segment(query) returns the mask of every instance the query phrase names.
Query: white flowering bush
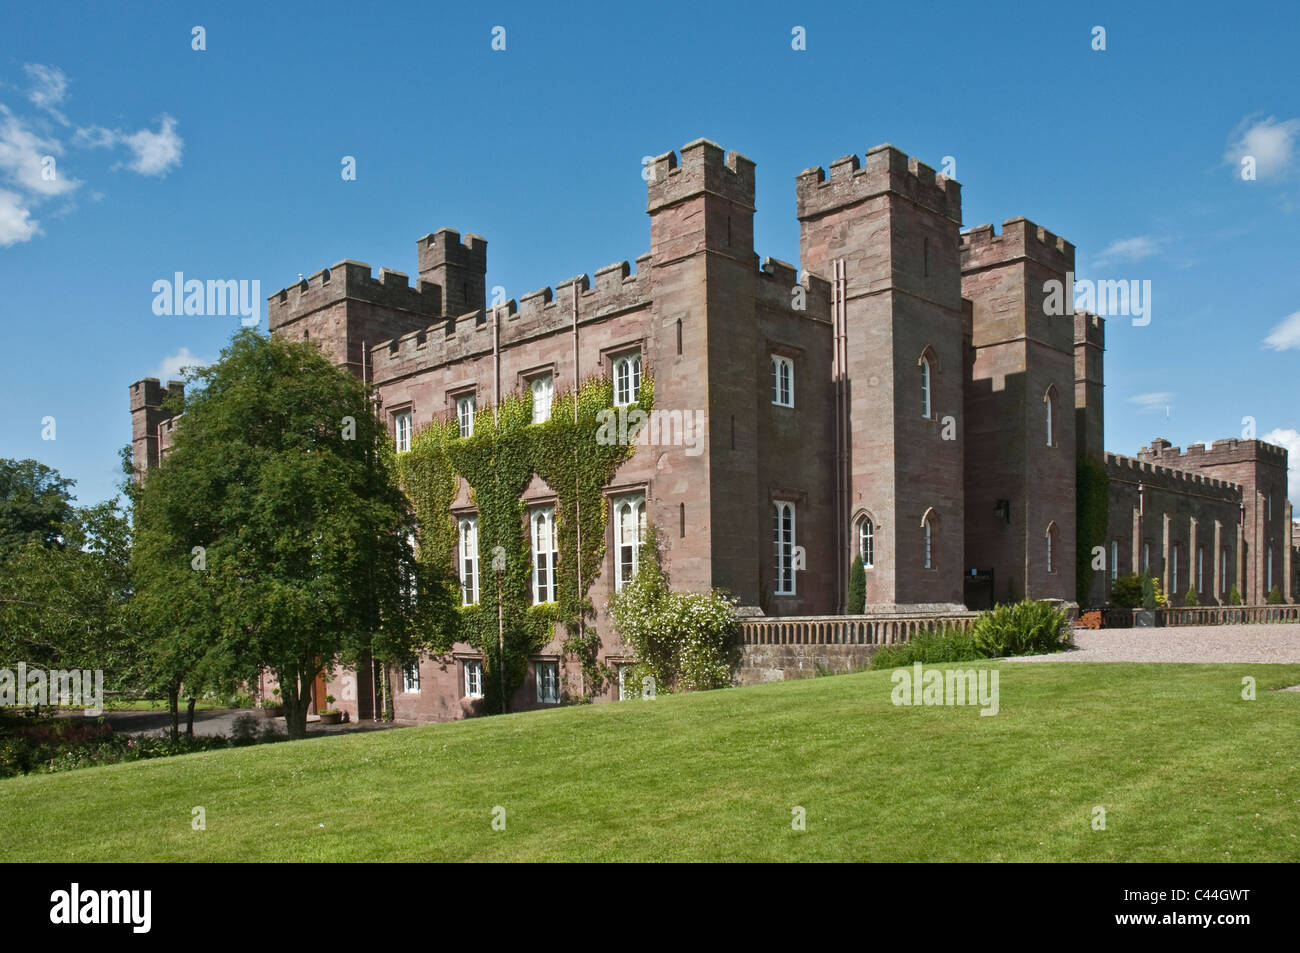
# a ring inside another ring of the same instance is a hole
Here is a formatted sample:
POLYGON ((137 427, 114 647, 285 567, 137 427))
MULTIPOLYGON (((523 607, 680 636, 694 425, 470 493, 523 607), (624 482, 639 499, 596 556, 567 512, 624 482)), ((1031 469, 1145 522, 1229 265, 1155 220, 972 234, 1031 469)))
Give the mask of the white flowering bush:
POLYGON ((739 651, 739 631, 735 600, 720 592, 688 593, 671 591, 660 564, 656 534, 651 528, 641 553, 640 568, 635 578, 610 600, 609 611, 625 645, 634 651, 639 662, 625 677, 625 688, 638 692, 647 677, 653 677, 657 691, 699 691, 729 686, 739 651))

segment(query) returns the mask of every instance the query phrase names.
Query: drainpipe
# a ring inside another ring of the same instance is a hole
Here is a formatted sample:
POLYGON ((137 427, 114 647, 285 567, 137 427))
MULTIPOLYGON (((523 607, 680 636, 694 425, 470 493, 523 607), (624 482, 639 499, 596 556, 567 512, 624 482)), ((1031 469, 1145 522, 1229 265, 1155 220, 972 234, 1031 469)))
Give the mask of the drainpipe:
MULTIPOLYGON (((575 501, 576 556, 575 561, 579 615, 578 625, 580 640, 585 636, 585 614, 582 603, 583 599, 582 570, 581 562, 582 544, 580 513, 580 483, 575 465, 575 501)), ((572 331, 573 353, 573 416, 575 427, 578 423, 579 362, 578 302, 578 280, 572 283, 572 331)), ((582 689, 585 696, 585 671, 583 677, 582 689)), ((575 464, 577 460, 578 449, 575 443, 575 464)))

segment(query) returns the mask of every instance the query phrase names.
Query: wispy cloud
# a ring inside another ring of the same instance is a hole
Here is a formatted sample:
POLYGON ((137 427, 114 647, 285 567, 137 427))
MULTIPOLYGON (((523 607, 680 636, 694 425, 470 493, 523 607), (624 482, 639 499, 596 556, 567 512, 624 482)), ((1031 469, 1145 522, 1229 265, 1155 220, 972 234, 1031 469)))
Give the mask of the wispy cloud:
POLYGON ((1263 343, 1266 348, 1278 351, 1283 351, 1293 349, 1300 349, 1300 310, 1288 316, 1275 326, 1263 343))
POLYGON ((25 64, 24 70, 32 84, 28 92, 28 100, 39 109, 49 114, 64 126, 69 124, 65 115, 57 108, 65 101, 68 81, 63 71, 58 68, 41 64, 25 64))
POLYGON ((1110 264, 1138 262, 1154 256, 1159 250, 1163 240, 1151 236, 1144 235, 1115 241, 1104 248, 1096 257, 1093 263, 1095 267, 1103 267, 1110 264))
POLYGON ((1165 413, 1171 411, 1173 399, 1177 394, 1173 392, 1152 392, 1128 397, 1128 402, 1135 405, 1139 413, 1165 413))
POLYGON ((1297 136, 1300 136, 1300 119, 1279 120, 1271 116, 1261 120, 1247 116, 1231 135, 1224 157, 1224 163, 1240 170, 1243 157, 1250 156, 1254 158, 1256 179, 1261 180, 1280 179, 1288 176, 1295 162, 1297 136))
POLYGON ((199 357, 190 352, 187 347, 181 347, 174 353, 164 358, 152 375, 162 381, 183 379, 184 371, 191 367, 205 367, 213 361, 199 357))
MULTIPOLYGON (((124 166, 142 175, 161 177, 180 165, 183 148, 183 141, 176 131, 177 122, 173 117, 164 114, 159 121, 159 128, 157 133, 146 128, 133 133, 127 133, 98 126, 79 127, 74 137, 74 144, 89 148, 112 148, 123 144, 132 154, 132 158, 124 166)), ((120 168, 124 164, 120 163, 113 168, 120 168)))
POLYGON ((1266 442, 1285 447, 1288 451, 1289 474, 1288 479, 1289 497, 1293 504, 1300 505, 1300 431, 1293 428, 1278 428, 1262 435, 1261 439, 1266 442))

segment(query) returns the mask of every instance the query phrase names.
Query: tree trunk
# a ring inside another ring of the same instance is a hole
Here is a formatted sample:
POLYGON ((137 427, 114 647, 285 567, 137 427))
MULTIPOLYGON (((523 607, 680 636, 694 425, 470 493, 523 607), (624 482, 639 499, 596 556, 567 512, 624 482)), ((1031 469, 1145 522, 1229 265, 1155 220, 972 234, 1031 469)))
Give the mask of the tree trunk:
POLYGON ((171 725, 170 730, 170 736, 173 743, 179 739, 179 701, 180 687, 179 683, 173 683, 168 689, 168 701, 171 725))
POLYGON ((186 733, 188 737, 194 738, 194 718, 196 699, 193 695, 188 698, 187 713, 187 724, 186 733))
POLYGON ((304 673, 304 669, 291 673, 284 673, 285 677, 277 673, 281 686, 287 736, 291 740, 303 739, 307 737, 306 724, 307 710, 310 704, 314 672, 304 673))

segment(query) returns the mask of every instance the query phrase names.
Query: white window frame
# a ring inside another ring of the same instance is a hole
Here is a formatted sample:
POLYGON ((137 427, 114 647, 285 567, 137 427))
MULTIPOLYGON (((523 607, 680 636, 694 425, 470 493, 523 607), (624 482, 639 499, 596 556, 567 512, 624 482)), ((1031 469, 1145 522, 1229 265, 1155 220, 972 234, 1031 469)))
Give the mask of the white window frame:
POLYGON ((792 359, 783 355, 772 354, 771 358, 773 395, 772 393, 772 405, 791 408, 795 407, 794 398, 794 363, 792 359))
POLYGON ((483 698, 483 673, 481 660, 464 660, 464 685, 465 697, 474 698, 483 698))
POLYGON ((556 531, 555 506, 549 505, 532 508, 530 515, 530 548, 532 552, 532 577, 533 601, 535 605, 552 603, 556 601, 558 589, 556 570, 558 555, 558 535, 556 531), (538 532, 545 529, 545 536, 540 538, 538 532))
POLYGON ((928 420, 932 418, 932 368, 931 361, 928 355, 922 355, 921 359, 922 393, 922 418, 928 420))
POLYGON ((774 539, 776 570, 776 585, 774 590, 776 595, 797 595, 797 583, 794 559, 796 544, 796 518, 795 505, 788 501, 774 501, 774 539))
POLYGON ((395 447, 397 453, 409 452, 411 446, 412 414, 410 409, 393 414, 395 447))
POLYGON ((460 437, 465 438, 472 437, 474 430, 474 422, 476 410, 476 395, 470 394, 456 398, 457 418, 460 437))
POLYGON ((619 592, 636 577, 639 567, 640 550, 645 538, 646 520, 645 494, 640 493, 616 497, 611 508, 614 528, 614 565, 615 591, 619 592), (624 513, 629 510, 634 538, 630 540, 625 537, 624 513))
POLYGON ((629 693, 626 684, 626 676, 629 670, 634 667, 632 663, 623 663, 617 665, 618 690, 618 699, 621 701, 632 700, 635 696, 629 693))
POLYGON ((462 606, 469 606, 478 604, 480 597, 480 570, 478 536, 478 520, 476 515, 466 515, 458 519, 458 542, 459 570, 462 592, 462 606))
POLYGON ((537 703, 542 704, 560 704, 559 667, 558 661, 539 661, 534 664, 535 671, 537 694, 537 703))
POLYGON ((621 356, 613 360, 613 385, 615 406, 625 406, 633 403, 638 399, 641 380, 641 357, 640 352, 621 356))
POLYGON ((529 383, 529 388, 532 395, 532 424, 539 424, 550 420, 554 390, 553 374, 547 373, 533 378, 529 383))
POLYGON ((403 690, 404 694, 420 694, 421 690, 419 664, 418 659, 416 662, 403 666, 403 690))
POLYGON ((861 518, 858 528, 858 555, 862 560, 864 569, 872 569, 874 565, 874 522, 869 515, 861 518))

